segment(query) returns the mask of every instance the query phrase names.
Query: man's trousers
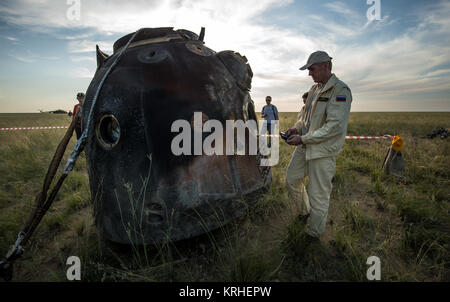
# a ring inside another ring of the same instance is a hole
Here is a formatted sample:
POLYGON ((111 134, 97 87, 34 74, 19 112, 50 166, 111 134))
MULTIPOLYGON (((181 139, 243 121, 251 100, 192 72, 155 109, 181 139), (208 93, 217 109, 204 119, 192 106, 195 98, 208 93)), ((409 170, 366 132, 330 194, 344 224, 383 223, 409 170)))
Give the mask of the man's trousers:
POLYGON ((265 131, 261 132, 265 134, 267 133, 269 135, 268 138, 268 145, 267 143, 268 148, 271 148, 272 139, 271 134, 272 136, 272 127, 271 125, 273 124, 271 120, 264 120, 263 125, 264 128, 263 129, 265 128, 265 131))
POLYGON ((324 233, 325 229, 329 205, 329 201, 332 189, 332 179, 335 173, 336 163, 336 156, 324 157, 307 161, 306 158, 306 148, 302 145, 296 147, 287 169, 286 178, 286 183, 289 195, 293 198, 295 202, 299 202, 304 210, 308 211, 308 204, 305 202, 309 201, 309 212, 310 216, 306 231, 310 236, 318 237, 324 233), (308 187, 307 194, 308 200, 303 199, 302 187, 304 187, 304 179, 308 175, 308 187))

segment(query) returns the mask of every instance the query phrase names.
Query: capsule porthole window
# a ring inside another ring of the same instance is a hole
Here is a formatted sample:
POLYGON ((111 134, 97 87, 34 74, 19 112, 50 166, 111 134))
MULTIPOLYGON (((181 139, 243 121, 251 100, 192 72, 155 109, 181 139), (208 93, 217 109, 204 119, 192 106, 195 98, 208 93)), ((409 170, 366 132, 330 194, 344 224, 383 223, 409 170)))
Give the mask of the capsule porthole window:
POLYGON ((107 149, 111 149, 116 146, 120 139, 121 134, 120 125, 117 119, 114 115, 110 114, 104 114, 100 119, 96 127, 96 136, 99 143, 103 148, 107 149))

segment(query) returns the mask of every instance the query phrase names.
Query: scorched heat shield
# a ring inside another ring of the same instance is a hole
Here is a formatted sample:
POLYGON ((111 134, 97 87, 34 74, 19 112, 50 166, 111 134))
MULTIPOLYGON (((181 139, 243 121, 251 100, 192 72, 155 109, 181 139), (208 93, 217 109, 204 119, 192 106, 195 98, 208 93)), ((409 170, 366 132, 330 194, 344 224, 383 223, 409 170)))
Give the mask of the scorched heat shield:
MULTIPOLYGON (((271 185, 271 168, 260 166, 261 155, 189 155, 175 156, 171 150, 172 139, 178 134, 171 131, 172 122, 180 119, 192 122, 195 112, 201 112, 203 121, 214 119, 225 125, 226 120, 256 120, 253 102, 249 94, 252 72, 246 58, 232 51, 215 52, 203 44, 203 30, 200 36, 186 30, 174 30, 170 28, 150 28, 139 31, 103 84, 96 102, 85 149, 96 224, 104 239, 120 243, 146 244, 170 240, 175 241, 195 236, 212 230, 244 214, 257 196, 271 185)), ((83 110, 83 127, 86 127, 89 111, 97 89, 104 74, 133 34, 129 34, 115 42, 113 55, 108 56, 97 49, 97 69, 88 89, 83 110)), ((209 134, 203 132, 203 139, 209 134)))

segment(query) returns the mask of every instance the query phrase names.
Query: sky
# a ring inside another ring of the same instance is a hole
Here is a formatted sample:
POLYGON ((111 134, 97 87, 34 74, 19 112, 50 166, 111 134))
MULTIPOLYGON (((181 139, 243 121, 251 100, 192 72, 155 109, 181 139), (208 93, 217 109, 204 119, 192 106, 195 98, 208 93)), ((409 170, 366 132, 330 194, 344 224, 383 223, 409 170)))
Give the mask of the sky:
POLYGON ((71 110, 76 102, 76 92, 85 92, 96 69, 95 44, 104 52, 111 55, 113 44, 118 38, 144 27, 172 27, 199 33, 202 26, 206 28, 205 44, 214 51, 233 50, 247 57, 254 74, 251 95, 258 111, 263 106, 266 95, 272 95, 273 104, 282 112, 299 111, 301 104, 301 95, 314 84, 306 71, 298 70, 315 50, 325 50, 333 59, 333 73, 350 87, 353 95, 352 111, 450 111, 450 1, 376 0, 321 1, 265 0, 135 0, 125 1, 103 0, 2 0, 0 4, 0 113, 19 112, 34 112, 59 109, 71 110))

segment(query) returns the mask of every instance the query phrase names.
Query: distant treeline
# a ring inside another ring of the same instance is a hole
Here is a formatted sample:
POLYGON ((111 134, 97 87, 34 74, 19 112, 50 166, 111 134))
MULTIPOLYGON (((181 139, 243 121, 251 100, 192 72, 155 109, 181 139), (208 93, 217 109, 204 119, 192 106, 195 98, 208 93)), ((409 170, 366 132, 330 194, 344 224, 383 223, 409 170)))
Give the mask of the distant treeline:
POLYGON ((40 110, 40 113, 46 113, 61 114, 68 114, 68 112, 64 110, 58 109, 59 110, 48 111, 44 111, 40 110))

